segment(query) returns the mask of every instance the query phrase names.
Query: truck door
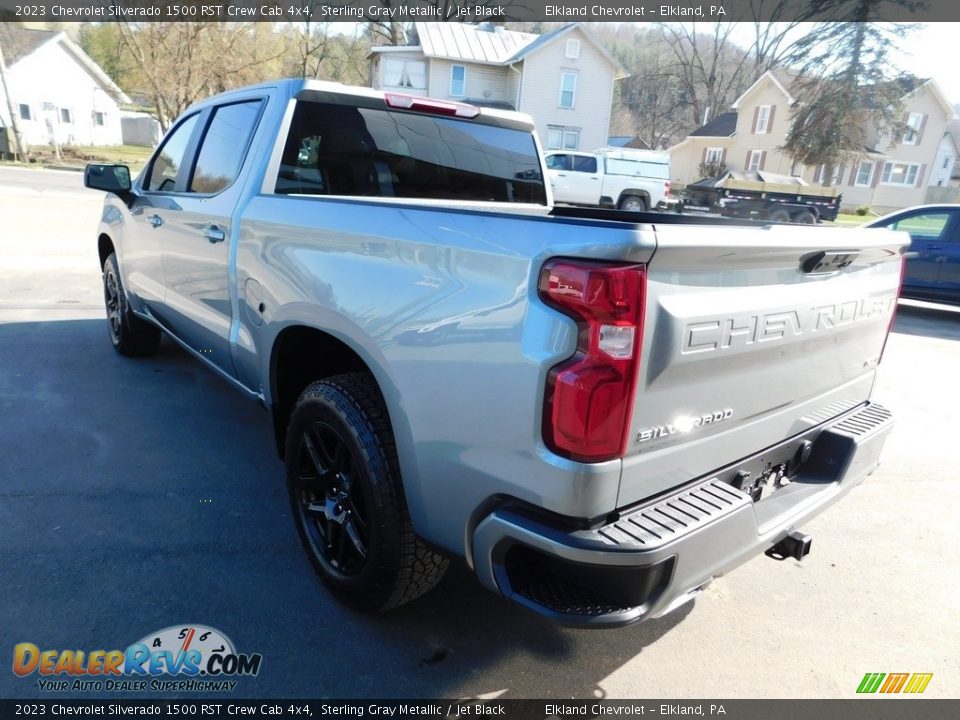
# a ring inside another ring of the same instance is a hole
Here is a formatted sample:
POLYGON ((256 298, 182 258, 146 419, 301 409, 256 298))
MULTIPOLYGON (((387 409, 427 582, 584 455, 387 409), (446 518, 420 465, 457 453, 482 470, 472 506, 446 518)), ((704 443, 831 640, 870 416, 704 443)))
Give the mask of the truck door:
POLYGON ((936 292, 940 272, 943 264, 944 248, 950 238, 950 231, 956 222, 952 222, 953 214, 945 210, 919 210, 905 215, 886 225, 889 229, 905 231, 910 235, 911 241, 903 283, 905 288, 912 288, 925 294, 936 292))
POLYGON ((584 205, 599 205, 602 184, 596 157, 590 154, 578 153, 550 153, 545 159, 556 202, 584 205))
POLYGON ((163 306, 163 320, 175 335, 228 375, 236 377, 229 347, 232 311, 231 285, 229 269, 235 213, 244 185, 238 178, 264 103, 264 99, 258 97, 217 106, 205 111, 200 122, 203 129, 192 157, 196 159, 180 182, 174 204, 159 213, 164 227, 162 257, 166 288, 163 306))
POLYGON ((956 302, 960 301, 960 211, 952 213, 952 219, 941 238, 942 243, 940 254, 938 258, 939 268, 937 279, 937 295, 944 299, 956 302))
POLYGON ((584 154, 571 154, 572 170, 569 174, 569 181, 568 186, 574 203, 586 205, 599 205, 602 185, 596 156, 584 154))
POLYGON ((120 250, 124 284, 127 290, 139 299, 139 310, 147 310, 160 317, 165 292, 162 259, 162 217, 175 203, 174 193, 177 180, 198 134, 200 113, 195 113, 183 119, 166 137, 154 155, 149 169, 134 191, 130 207, 129 226, 124 233, 125 237, 120 250))
POLYGON ((545 156, 545 162, 549 181, 550 181, 555 201, 563 203, 574 203, 569 177, 572 170, 572 157, 565 153, 552 153, 545 156))

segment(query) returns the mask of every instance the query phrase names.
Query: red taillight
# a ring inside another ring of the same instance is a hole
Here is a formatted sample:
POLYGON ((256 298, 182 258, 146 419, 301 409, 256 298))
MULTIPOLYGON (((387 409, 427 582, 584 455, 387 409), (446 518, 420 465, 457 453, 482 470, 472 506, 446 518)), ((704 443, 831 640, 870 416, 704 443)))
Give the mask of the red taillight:
POLYGON ((449 102, 409 95, 393 93, 385 93, 384 98, 388 107, 465 118, 473 118, 480 114, 479 107, 465 103, 449 102))
POLYGON ((575 319, 580 329, 576 354, 548 371, 543 424, 544 441, 554 452, 578 461, 598 462, 623 456, 626 451, 640 352, 645 284, 645 266, 556 260, 547 263, 540 274, 539 295, 545 302, 575 319))
POLYGON ((669 197, 671 188, 671 182, 667 180, 664 184, 665 188, 665 197, 669 197))

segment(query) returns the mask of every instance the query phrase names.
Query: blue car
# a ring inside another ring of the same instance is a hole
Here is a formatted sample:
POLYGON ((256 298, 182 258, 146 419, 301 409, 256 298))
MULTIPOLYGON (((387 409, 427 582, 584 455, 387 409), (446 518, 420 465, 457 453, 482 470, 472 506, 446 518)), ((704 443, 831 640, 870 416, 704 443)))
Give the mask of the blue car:
POLYGON ((868 223, 866 227, 881 227, 908 232, 912 241, 907 259, 901 294, 905 298, 956 304, 960 304, 960 205, 953 204, 919 206, 895 212, 868 223))

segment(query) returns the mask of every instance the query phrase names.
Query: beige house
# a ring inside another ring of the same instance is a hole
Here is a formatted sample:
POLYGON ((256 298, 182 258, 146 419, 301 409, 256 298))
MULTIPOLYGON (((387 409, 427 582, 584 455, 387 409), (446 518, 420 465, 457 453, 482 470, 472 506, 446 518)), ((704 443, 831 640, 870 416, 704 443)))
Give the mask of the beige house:
POLYGON ((544 148, 592 150, 607 144, 615 80, 626 77, 624 69, 599 43, 581 23, 568 24, 544 35, 515 32, 493 23, 472 24, 439 22, 416 22, 415 29, 419 44, 414 46, 376 47, 370 51, 371 86, 378 89, 517 110, 532 115, 544 148))
POLYGON ((934 80, 903 79, 904 122, 911 128, 902 138, 879 137, 876 132, 868 133, 869 147, 865 148, 865 157, 854 166, 833 168, 832 177, 827 177, 827 167, 803 167, 777 148, 784 144, 790 127, 792 106, 796 103, 798 75, 775 69, 764 74, 734 103, 730 112, 721 114, 670 149, 673 183, 681 186, 693 182, 718 168, 747 172, 762 171, 797 177, 812 185, 836 185, 842 189, 843 206, 849 208, 867 205, 881 211, 898 209, 927 202, 942 201, 948 185, 956 151, 945 131, 948 122, 956 117, 951 105, 934 80))

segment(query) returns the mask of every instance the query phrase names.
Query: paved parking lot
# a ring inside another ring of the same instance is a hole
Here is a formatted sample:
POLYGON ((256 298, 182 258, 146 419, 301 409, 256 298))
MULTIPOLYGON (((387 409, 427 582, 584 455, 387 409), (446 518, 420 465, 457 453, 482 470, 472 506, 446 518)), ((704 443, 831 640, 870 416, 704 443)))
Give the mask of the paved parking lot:
POLYGON ((379 618, 346 612, 327 597, 300 548, 288 509, 280 464, 273 450, 268 416, 166 340, 155 358, 137 361, 120 358, 110 347, 102 309, 94 236, 100 198, 79 188, 80 176, 0 169, 0 651, 0 698, 45 696, 34 679, 14 678, 9 662, 14 643, 31 642, 43 648, 117 649, 171 624, 201 623, 223 630, 242 652, 263 654, 260 676, 241 681, 236 697, 640 697, 851 697, 865 672, 934 672, 926 697, 960 696, 958 597, 960 593, 960 486, 956 472, 960 391, 960 311, 902 305, 886 353, 876 395, 898 418, 879 471, 838 505, 804 529, 814 536, 813 554, 801 563, 759 558, 710 586, 697 602, 661 620, 615 631, 576 631, 556 628, 484 591, 463 568, 454 568, 437 590, 420 602, 379 618))

